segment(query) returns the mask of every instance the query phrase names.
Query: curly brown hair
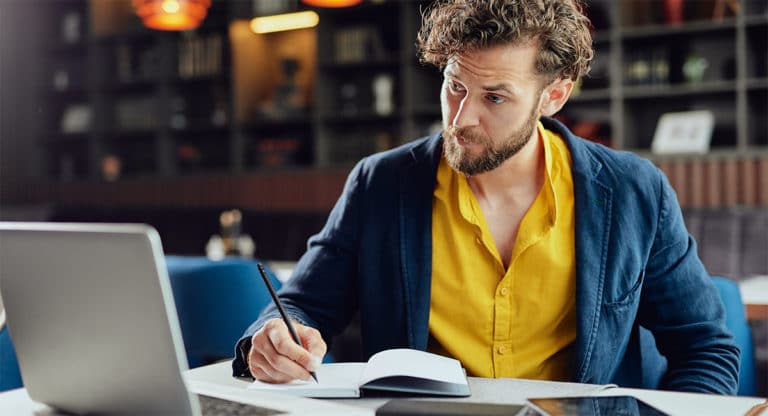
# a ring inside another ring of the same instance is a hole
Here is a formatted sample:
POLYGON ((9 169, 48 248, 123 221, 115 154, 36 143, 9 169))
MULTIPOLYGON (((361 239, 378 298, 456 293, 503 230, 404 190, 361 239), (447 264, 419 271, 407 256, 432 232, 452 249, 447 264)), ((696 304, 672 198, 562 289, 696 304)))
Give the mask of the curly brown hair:
POLYGON ((552 79, 559 77, 575 80, 587 74, 594 54, 591 44, 590 22, 583 12, 583 5, 580 0, 438 0, 423 12, 423 21, 416 44, 421 61, 442 68, 446 66, 450 58, 467 51, 495 46, 501 44, 518 44, 528 41, 538 42, 540 50, 535 63, 536 71, 552 79))

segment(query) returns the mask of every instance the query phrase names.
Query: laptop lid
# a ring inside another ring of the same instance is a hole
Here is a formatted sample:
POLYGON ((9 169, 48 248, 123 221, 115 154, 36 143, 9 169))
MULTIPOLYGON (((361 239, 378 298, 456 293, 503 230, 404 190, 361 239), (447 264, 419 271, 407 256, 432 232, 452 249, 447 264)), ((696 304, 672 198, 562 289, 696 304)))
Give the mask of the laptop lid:
POLYGON ((180 373, 188 367, 159 236, 153 228, 144 225, 114 224, 0 223, 0 292, 3 296, 8 328, 16 350, 24 383, 31 398, 63 410, 80 413, 198 415, 198 400, 191 400, 180 373))

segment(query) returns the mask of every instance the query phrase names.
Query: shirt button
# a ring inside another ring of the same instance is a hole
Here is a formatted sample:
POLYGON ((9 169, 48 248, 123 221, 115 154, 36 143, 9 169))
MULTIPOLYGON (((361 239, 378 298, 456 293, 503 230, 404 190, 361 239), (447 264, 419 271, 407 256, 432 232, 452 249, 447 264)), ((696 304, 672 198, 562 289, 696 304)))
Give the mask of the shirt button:
POLYGON ((506 287, 502 287, 500 291, 501 296, 507 296, 508 292, 508 288, 506 287))
POLYGON ((507 351, 506 347, 503 345, 501 346, 499 346, 498 349, 499 354, 505 354, 507 351))

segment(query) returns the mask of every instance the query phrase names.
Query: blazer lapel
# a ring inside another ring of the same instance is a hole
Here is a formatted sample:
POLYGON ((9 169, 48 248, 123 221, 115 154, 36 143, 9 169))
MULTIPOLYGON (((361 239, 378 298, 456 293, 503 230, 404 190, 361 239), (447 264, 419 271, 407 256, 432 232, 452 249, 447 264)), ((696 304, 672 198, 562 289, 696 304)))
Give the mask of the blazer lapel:
POLYGON ((428 337, 428 326, 431 290, 432 242, 432 201, 436 178, 436 172, 441 153, 442 137, 438 134, 411 150, 412 161, 410 165, 401 170, 400 181, 399 222, 401 270, 408 342, 411 348, 426 350, 428 337))
POLYGON ((608 252, 609 235, 611 228, 612 206, 612 189, 599 181, 598 177, 602 164, 593 158, 586 147, 571 136, 567 138, 572 154, 576 219, 575 225, 576 285, 577 328, 574 375, 577 382, 591 382, 590 366, 599 327, 608 252))

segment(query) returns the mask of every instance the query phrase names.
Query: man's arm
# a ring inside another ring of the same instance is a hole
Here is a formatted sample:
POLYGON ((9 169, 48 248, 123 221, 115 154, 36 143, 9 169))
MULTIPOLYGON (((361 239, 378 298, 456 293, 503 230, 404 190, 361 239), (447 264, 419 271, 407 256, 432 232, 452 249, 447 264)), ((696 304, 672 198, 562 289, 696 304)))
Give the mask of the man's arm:
MULTIPOLYGON (((357 245, 359 229, 358 220, 361 201, 360 190, 364 161, 361 161, 350 173, 341 196, 332 210, 324 227, 318 234, 309 239, 307 251, 297 264, 291 277, 278 294, 288 315, 295 321, 319 331, 323 339, 327 340, 340 333, 349 322, 358 306, 356 277, 357 273, 357 245)), ((270 304, 247 330, 237 344, 235 350, 235 359, 233 363, 233 376, 250 376, 247 361, 253 335, 262 328, 267 321, 281 317, 274 305, 270 304)))
POLYGON ((640 324, 653 332, 658 349, 668 360, 668 368, 659 388, 672 390, 711 393, 734 394, 737 390, 740 351, 725 326, 725 311, 719 295, 696 252, 696 245, 685 228, 681 211, 672 189, 663 174, 659 173, 661 186, 660 207, 657 231, 648 260, 639 313, 640 324))
MULTIPOLYGON (((252 373, 249 368, 249 362, 248 358, 251 351, 253 336, 266 325, 269 321, 281 318, 274 305, 270 305, 264 310, 256 321, 248 327, 240 340, 236 343, 234 359, 232 363, 233 377, 253 377, 252 373)), ((296 318, 297 315, 303 315, 292 310, 292 312, 286 311, 293 321, 297 322, 301 325, 306 327, 313 328, 300 319, 296 318)), ((322 342, 325 351, 325 342, 320 336, 320 342, 322 342)), ((283 335, 288 338, 288 333, 283 335)))

